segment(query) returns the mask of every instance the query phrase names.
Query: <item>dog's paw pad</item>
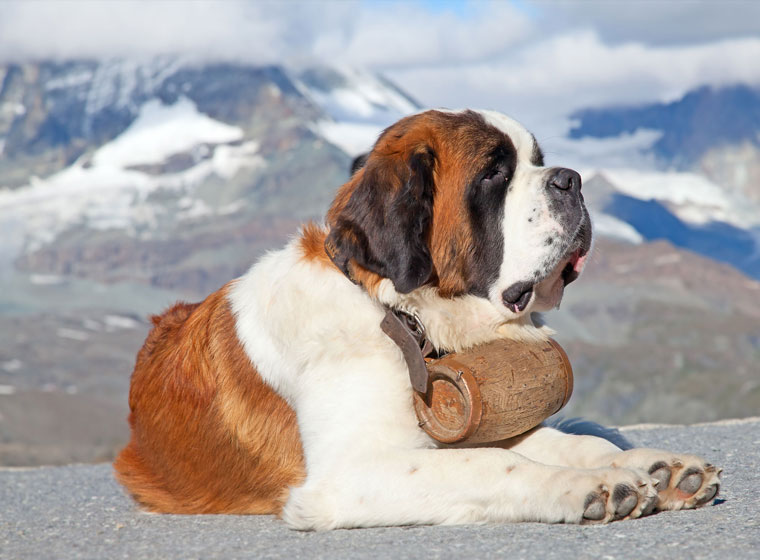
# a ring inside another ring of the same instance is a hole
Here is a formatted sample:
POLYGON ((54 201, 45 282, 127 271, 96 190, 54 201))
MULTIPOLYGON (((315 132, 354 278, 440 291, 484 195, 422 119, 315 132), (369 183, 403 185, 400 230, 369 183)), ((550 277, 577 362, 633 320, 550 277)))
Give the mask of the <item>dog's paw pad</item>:
POLYGON ((614 517, 617 519, 622 519, 630 514, 638 504, 639 500, 638 494, 634 488, 626 484, 618 484, 613 491, 613 495, 614 517))
POLYGON ((704 505, 710 502, 717 496, 719 489, 719 483, 714 483, 705 488, 703 495, 698 498, 696 503, 697 507, 704 505))
POLYGON ((649 473, 656 482, 655 486, 658 491, 667 489, 670 483, 672 471, 670 467, 663 461, 659 461, 650 467, 649 473))
POLYGON ((586 522, 602 521, 606 516, 606 506, 608 497, 608 493, 599 491, 591 494, 587 496, 584 510, 583 519, 586 522))
POLYGON ((613 465, 629 468, 640 468, 646 471, 653 480, 658 494, 656 510, 672 510, 696 508, 709 503, 717 496, 720 488, 720 475, 722 470, 694 455, 676 454, 660 450, 643 448, 626 451, 616 455, 613 460, 613 465))
POLYGON ((695 494, 701 487, 704 479, 703 474, 698 468, 692 467, 684 472, 681 479, 677 486, 678 490, 679 490, 688 496, 695 494))
POLYGON ((709 464, 698 461, 685 461, 680 467, 674 468, 669 486, 660 492, 658 509, 663 510, 688 509, 700 507, 709 503, 717 496, 720 486, 720 475, 722 471, 709 464))
POLYGON ((627 469, 611 469, 599 471, 596 475, 597 485, 587 494, 583 503, 583 512, 581 523, 586 524, 606 523, 612 521, 634 518, 649 514, 653 511, 657 501, 657 493, 654 487, 654 480, 641 471, 634 471, 627 469))

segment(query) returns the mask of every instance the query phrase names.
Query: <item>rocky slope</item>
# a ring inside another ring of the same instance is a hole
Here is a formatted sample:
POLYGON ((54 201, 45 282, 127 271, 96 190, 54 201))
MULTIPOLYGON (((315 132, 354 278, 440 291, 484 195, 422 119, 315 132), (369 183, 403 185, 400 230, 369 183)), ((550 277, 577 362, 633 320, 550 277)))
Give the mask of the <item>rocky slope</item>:
POLYGON ((760 283, 731 268, 664 242, 637 245, 601 240, 583 277, 567 291, 560 311, 547 314, 548 323, 558 330, 557 338, 565 346, 574 368, 576 383, 575 394, 564 414, 585 416, 605 423, 622 424, 637 422, 683 423, 755 415, 760 407, 760 283))

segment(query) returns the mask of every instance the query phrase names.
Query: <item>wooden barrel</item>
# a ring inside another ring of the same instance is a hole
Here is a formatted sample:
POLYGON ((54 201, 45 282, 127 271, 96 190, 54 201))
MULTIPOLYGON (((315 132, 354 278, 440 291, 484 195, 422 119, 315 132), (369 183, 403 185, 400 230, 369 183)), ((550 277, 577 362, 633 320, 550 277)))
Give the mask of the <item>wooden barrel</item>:
POLYGON ((501 340, 478 346, 464 352, 449 354, 441 358, 427 361, 429 376, 428 392, 424 395, 415 392, 414 405, 421 426, 430 436, 444 443, 466 442, 471 443, 494 442, 521 434, 534 427, 564 406, 571 396, 573 385, 572 368, 565 352, 557 342, 551 339, 545 342, 524 342, 501 340))

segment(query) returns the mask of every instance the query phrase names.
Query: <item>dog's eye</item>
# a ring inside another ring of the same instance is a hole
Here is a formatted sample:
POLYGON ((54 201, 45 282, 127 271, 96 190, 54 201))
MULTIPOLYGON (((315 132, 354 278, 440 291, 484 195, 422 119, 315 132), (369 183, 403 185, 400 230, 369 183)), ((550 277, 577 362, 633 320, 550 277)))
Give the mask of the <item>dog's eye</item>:
POLYGON ((491 184, 496 185, 500 184, 506 181, 506 174, 503 170, 495 169, 490 171, 485 174, 482 180, 483 182, 487 182, 491 184))

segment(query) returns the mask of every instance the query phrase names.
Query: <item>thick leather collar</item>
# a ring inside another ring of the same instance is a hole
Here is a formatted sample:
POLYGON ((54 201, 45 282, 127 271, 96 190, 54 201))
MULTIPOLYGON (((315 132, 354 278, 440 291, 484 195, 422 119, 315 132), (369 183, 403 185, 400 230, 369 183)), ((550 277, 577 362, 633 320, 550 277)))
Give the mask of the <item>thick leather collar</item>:
POLYGON ((434 353, 434 347, 427 338, 424 327, 416 317, 405 312, 388 308, 380 327, 394 342, 400 348, 407 365, 412 386, 414 390, 424 395, 428 392, 429 377, 426 365, 425 358, 434 353))
MULTIPOLYGON (((412 386, 414 390, 424 395, 428 392, 429 376, 425 361, 425 358, 435 353, 434 347, 426 337, 426 333, 424 327, 417 317, 405 312, 388 308, 380 327, 400 349, 407 365, 412 386)), ((358 284, 352 273, 348 260, 338 261, 336 247, 331 243, 326 242, 325 247, 327 255, 341 272, 354 284, 358 284)))

